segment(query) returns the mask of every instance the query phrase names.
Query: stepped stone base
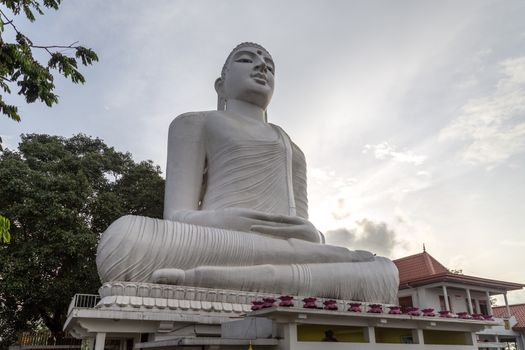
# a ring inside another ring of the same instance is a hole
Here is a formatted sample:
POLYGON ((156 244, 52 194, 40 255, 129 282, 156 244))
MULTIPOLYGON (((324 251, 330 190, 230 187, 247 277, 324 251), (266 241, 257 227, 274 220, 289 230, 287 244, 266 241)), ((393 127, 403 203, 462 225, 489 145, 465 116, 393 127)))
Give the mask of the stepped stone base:
POLYGON ((275 297, 275 295, 244 292, 228 290, 223 290, 167 285, 144 283, 118 282, 111 282, 103 285, 99 290, 101 299, 96 307, 103 309, 134 310, 141 309, 171 312, 177 310, 184 312, 189 311, 231 315, 235 314, 239 315, 251 311, 251 301, 267 297, 275 297))
MULTIPOLYGON (((243 314, 251 311, 252 301, 270 297, 275 298, 278 304, 278 295, 274 294, 203 288, 145 283, 121 282, 110 282, 103 285, 99 290, 101 299, 96 307, 101 309, 124 310, 150 310, 171 312, 177 310, 184 312, 199 312, 238 317, 243 314)), ((338 311, 346 311, 349 300, 337 300, 338 311)), ((302 307, 302 299, 309 296, 294 296, 293 300, 295 307, 302 307)), ((316 305, 321 309, 326 298, 318 298, 316 305)), ((389 306, 385 303, 384 307, 389 306)))

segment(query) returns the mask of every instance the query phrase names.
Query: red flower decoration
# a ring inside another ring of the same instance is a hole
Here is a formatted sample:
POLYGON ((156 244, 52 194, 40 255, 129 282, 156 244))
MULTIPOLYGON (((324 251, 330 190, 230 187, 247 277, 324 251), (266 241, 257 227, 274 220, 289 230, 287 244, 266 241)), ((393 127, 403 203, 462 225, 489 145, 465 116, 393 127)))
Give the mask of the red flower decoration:
POLYGON ((265 301, 254 300, 256 301, 252 301, 252 306, 251 308, 253 311, 258 310, 263 308, 264 302, 265 301))
POLYGON ((263 298, 263 303, 262 308, 268 308, 273 306, 276 300, 274 298, 270 298, 270 297, 268 298, 263 298))
POLYGON ((349 306, 348 311, 353 312, 362 312, 361 307, 361 303, 348 303, 349 306))
MULTIPOLYGON (((407 310, 407 314, 411 316, 420 316, 421 314, 421 313, 417 307, 408 307, 407 310)), ((432 310, 433 312, 433 309, 432 310)))
POLYGON ((423 314, 423 316, 432 317, 436 316, 435 315, 434 310, 433 308, 427 308, 422 310, 423 314))
POLYGON ((288 307, 292 307, 294 306, 293 301, 293 297, 294 296, 284 295, 277 298, 281 300, 279 304, 279 306, 288 307))
POLYGON ((387 313, 392 314, 402 314, 401 309, 400 311, 400 306, 389 306, 391 307, 387 307, 391 310, 387 313))
POLYGON ((329 310, 338 310, 337 301, 335 300, 330 299, 323 302, 324 306, 324 309, 329 310))
POLYGON ((382 313, 382 305, 380 304, 369 304, 369 308, 368 313, 382 313))
POLYGON ((303 299, 304 304, 303 307, 306 308, 317 308, 316 302, 317 298, 313 297, 308 297, 303 299))

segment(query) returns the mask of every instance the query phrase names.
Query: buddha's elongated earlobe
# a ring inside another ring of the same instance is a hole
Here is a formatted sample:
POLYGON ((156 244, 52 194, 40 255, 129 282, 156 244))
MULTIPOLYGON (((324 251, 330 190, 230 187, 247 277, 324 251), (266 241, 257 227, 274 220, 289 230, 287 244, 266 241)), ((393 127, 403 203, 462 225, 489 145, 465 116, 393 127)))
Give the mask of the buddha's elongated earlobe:
POLYGON ((226 98, 225 100, 222 96, 218 95, 217 110, 221 111, 225 111, 226 109, 226 98))
POLYGON ((221 78, 217 78, 214 85, 218 97, 217 104, 217 110, 222 111, 226 110, 226 99, 223 95, 223 79, 221 78))

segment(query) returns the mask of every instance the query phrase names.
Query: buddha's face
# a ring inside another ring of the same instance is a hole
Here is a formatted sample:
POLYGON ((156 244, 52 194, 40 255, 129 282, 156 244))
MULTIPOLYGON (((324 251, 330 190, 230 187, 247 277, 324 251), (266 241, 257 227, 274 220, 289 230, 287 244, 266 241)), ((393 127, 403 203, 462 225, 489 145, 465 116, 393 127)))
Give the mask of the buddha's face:
POLYGON ((258 106, 265 110, 268 105, 274 92, 274 64, 270 56, 266 51, 259 48, 247 46, 248 47, 242 47, 233 54, 226 64, 225 74, 224 78, 219 78, 216 87, 219 93, 228 100, 232 99, 241 100, 258 106))

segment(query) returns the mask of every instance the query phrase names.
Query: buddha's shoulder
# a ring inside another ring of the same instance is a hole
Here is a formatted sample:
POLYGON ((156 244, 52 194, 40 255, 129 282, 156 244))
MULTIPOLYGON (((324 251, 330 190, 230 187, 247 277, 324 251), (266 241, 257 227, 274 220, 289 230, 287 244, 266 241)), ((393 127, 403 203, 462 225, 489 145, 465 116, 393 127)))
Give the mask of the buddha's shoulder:
POLYGON ((170 125, 170 129, 176 128, 180 130, 189 128, 193 129, 198 128, 202 128, 212 120, 217 119, 217 117, 222 117, 223 111, 200 111, 198 112, 192 112, 184 113, 178 116, 172 121, 170 125))
POLYGON ((220 119, 224 119, 224 111, 210 110, 212 111, 204 111, 190 112, 184 113, 176 117, 170 124, 170 128, 196 128, 203 127, 207 124, 216 120, 220 119))

